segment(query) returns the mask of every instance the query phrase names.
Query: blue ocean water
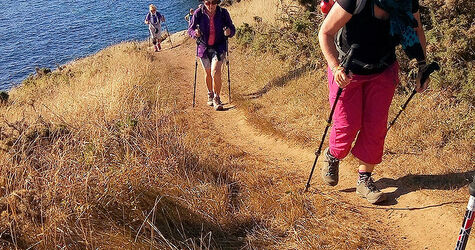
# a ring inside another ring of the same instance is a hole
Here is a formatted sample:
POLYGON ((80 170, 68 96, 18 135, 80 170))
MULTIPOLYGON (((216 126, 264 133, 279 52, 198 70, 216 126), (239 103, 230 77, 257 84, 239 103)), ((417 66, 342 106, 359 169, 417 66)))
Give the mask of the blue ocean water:
POLYGON ((188 28, 184 17, 191 8, 197 8, 198 0, 171 0, 149 1, 138 0, 130 1, 108 0, 40 0, 33 1, 21 0, 0 0, 0 90, 6 90, 19 83, 30 74, 34 73, 35 67, 42 67, 55 68, 76 58, 93 54, 110 45, 129 40, 145 40, 148 36, 148 27, 143 22, 150 3, 156 4, 159 12, 166 16, 168 29, 170 33, 188 28))

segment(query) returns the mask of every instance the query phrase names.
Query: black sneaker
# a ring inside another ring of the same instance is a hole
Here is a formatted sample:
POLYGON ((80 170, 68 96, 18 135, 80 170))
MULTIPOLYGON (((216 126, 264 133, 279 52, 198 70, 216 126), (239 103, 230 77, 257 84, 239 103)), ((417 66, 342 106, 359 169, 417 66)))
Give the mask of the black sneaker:
POLYGON ((326 148, 323 153, 324 157, 323 165, 321 169, 321 175, 324 182, 331 186, 334 186, 338 184, 339 178, 339 159, 336 158, 332 156, 329 152, 329 148, 326 148))

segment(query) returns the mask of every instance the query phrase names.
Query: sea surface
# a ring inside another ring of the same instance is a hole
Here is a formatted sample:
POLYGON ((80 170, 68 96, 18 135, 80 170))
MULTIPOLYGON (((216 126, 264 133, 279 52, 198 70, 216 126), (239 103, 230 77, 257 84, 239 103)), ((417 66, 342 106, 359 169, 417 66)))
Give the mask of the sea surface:
POLYGON ((186 29, 187 23, 184 18, 190 8, 196 8, 199 2, 195 0, 162 0, 158 1, 126 0, 33 0, 0 0, 0 90, 7 90, 20 83, 29 75, 35 73, 35 67, 47 67, 53 69, 74 59, 91 55, 106 47, 123 41, 136 40, 146 40, 148 36, 148 27, 143 22, 148 11, 148 5, 153 3, 166 18, 166 25, 171 33, 186 29))

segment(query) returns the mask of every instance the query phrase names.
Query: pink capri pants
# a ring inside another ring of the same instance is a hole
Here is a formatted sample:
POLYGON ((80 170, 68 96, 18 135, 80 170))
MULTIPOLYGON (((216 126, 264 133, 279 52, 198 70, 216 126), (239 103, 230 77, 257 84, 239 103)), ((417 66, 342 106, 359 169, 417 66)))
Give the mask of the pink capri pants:
MULTIPOLYGON (((352 154, 357 158, 367 164, 381 164, 385 138, 387 130, 388 111, 392 101, 396 87, 399 82, 398 73, 399 67, 397 61, 381 73, 369 75, 352 75, 350 84, 344 88, 336 106, 333 118, 333 125, 330 134, 329 140, 330 154, 341 160, 347 156, 351 149, 352 154), (356 137, 356 141, 352 149, 351 148, 353 142, 356 137)), ((328 69, 330 108, 335 100, 338 89, 338 85, 333 79, 333 75, 330 69, 328 69)))

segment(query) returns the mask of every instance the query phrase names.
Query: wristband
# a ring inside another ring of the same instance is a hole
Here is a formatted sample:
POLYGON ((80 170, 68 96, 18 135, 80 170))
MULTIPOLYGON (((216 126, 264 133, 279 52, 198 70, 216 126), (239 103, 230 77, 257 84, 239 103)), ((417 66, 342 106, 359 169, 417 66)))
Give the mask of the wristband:
POLYGON ((333 74, 334 74, 336 70, 341 71, 339 70, 343 71, 343 67, 339 65, 336 66, 332 67, 331 66, 331 70, 333 74))

